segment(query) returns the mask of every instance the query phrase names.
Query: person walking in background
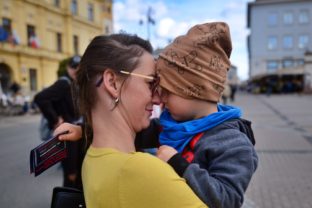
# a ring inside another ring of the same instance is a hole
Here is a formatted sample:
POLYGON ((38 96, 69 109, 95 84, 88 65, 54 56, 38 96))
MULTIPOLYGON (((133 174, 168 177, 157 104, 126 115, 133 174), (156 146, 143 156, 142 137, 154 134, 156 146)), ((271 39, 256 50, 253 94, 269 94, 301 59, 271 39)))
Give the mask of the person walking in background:
MULTIPOLYGON (((75 104, 73 100, 71 85, 74 80, 76 80, 76 75, 77 69, 79 65, 81 57, 77 55, 70 58, 67 66, 67 70, 65 76, 60 77, 53 85, 44 89, 40 92, 35 95, 34 101, 39 108, 43 115, 43 116, 47 121, 49 130, 53 130, 61 124, 61 123, 66 122, 72 123, 77 120, 79 116, 75 108, 75 104)), ((82 185, 80 173, 81 165, 83 156, 81 154, 81 141, 77 142, 68 142, 67 149, 68 147, 68 157, 62 161, 63 174, 64 174, 63 180, 63 185, 67 187, 71 187, 75 188, 82 189, 82 185)))
POLYGON ((229 99, 231 95, 231 89, 230 85, 226 82, 224 86, 224 90, 222 94, 222 100, 224 105, 225 105, 227 104, 229 99))
POLYGON ((233 83, 229 85, 230 87, 230 98, 231 102, 235 102, 235 97, 238 87, 237 83, 233 83))

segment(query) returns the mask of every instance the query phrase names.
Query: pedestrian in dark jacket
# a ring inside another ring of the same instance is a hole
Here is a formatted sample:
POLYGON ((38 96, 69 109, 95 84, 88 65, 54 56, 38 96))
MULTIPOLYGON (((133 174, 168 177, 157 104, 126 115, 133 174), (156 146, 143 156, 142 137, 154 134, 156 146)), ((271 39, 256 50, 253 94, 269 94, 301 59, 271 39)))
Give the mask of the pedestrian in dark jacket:
MULTIPOLYGON (((67 71, 66 75, 59 78, 55 83, 41 91, 35 96, 34 100, 40 109, 44 117, 47 119, 49 127, 52 130, 64 122, 72 123, 79 118, 73 100, 71 87, 73 82, 76 78, 76 73, 80 60, 80 56, 73 56, 69 61, 67 67, 67 71)), ((62 165, 64 174, 64 186, 78 188, 82 188, 80 175, 80 171, 82 159, 81 152, 81 142, 67 142, 68 156, 66 159, 62 161, 62 165)))

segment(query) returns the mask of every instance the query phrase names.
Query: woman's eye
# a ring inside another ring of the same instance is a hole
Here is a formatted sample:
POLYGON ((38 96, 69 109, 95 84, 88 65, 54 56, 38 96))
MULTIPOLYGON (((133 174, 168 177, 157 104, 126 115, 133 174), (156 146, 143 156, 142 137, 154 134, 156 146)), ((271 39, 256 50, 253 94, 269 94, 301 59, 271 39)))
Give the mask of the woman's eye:
POLYGON ((154 84, 154 82, 152 81, 150 82, 148 82, 149 88, 152 89, 154 84))

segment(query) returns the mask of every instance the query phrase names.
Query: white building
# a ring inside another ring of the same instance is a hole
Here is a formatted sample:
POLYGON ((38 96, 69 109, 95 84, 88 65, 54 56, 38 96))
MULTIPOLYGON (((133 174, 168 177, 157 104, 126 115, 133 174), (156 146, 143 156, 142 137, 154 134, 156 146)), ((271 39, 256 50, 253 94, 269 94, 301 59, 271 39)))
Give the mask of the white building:
POLYGON ((250 34, 248 38, 249 70, 249 74, 250 78, 271 74, 304 74, 305 62, 305 53, 312 50, 312 0, 255 0, 255 2, 248 3, 247 25, 250 30, 250 34))

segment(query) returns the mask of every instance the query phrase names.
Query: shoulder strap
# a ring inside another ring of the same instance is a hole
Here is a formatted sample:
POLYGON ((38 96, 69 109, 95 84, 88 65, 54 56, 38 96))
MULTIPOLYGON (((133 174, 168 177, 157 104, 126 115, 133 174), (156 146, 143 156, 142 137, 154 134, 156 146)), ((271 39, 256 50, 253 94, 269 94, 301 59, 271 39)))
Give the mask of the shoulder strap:
POLYGON ((185 148, 182 153, 182 155, 188 162, 192 162, 194 158, 194 148, 196 144, 204 134, 204 132, 201 132, 194 136, 187 146, 185 148))
POLYGON ((256 141, 255 140, 254 134, 251 126, 251 121, 245 119, 239 118, 238 120, 239 126, 239 130, 245 134, 246 134, 246 135, 253 145, 255 145, 256 141))

